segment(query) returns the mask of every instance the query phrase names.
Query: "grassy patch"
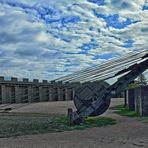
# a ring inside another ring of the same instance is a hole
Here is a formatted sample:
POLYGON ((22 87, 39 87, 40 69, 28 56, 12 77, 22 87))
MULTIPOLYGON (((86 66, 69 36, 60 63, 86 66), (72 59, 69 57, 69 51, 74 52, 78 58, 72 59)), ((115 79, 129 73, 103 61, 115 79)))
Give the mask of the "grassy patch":
POLYGON ((103 117, 90 117, 85 120, 82 124, 74 126, 70 126, 69 123, 68 119, 67 117, 63 115, 48 114, 44 114, 20 113, 0 113, 0 136, 1 138, 4 137, 16 136, 32 134, 46 133, 53 132, 60 132, 68 130, 72 130, 79 129, 77 130, 84 129, 94 127, 98 127, 116 124, 116 122, 114 119, 103 117))
POLYGON ((121 105, 117 105, 109 108, 112 110, 120 110, 124 108, 125 108, 123 104, 121 105))
POLYGON ((124 107, 124 105, 119 105, 109 108, 112 110, 116 110, 113 112, 123 116, 134 117, 139 117, 139 113, 138 113, 134 111, 129 111, 128 107, 124 107))

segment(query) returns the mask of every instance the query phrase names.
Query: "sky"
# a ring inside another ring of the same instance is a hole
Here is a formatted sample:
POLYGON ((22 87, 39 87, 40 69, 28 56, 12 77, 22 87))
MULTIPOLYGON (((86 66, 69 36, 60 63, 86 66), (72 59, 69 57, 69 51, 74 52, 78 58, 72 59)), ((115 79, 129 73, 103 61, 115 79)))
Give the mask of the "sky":
POLYGON ((13 77, 34 79, 35 78, 42 80, 44 79, 51 80, 101 63, 115 57, 118 57, 126 53, 139 51, 144 49, 148 49, 148 0, 69 0, 0 0, 0 75, 8 78, 13 77))

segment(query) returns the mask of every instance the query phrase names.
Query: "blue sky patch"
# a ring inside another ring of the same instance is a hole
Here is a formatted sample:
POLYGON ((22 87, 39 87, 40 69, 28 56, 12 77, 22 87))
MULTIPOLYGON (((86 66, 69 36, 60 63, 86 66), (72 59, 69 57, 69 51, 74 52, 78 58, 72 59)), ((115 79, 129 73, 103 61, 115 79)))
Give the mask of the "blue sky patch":
POLYGON ((143 10, 148 10, 148 6, 143 6, 143 10))
POLYGON ((77 64, 73 63, 75 64, 71 63, 67 63, 69 64, 65 64, 63 65, 67 67, 74 66, 80 66, 80 64, 77 64))
POLYGON ((88 50, 95 49, 99 47, 100 46, 95 43, 83 43, 83 45, 79 48, 85 51, 86 50, 87 51, 88 50))
POLYGON ((105 0, 86 0, 89 2, 99 5, 105 5, 105 0))
POLYGON ((133 22, 130 18, 126 18, 126 20, 121 22, 119 22, 119 16, 120 18, 119 14, 115 14, 107 16, 103 14, 99 13, 94 9, 93 11, 94 15, 98 17, 98 18, 102 18, 106 21, 107 25, 107 27, 111 27, 119 29, 121 29, 125 28, 129 25, 134 24, 132 23, 137 23, 137 21, 135 21, 133 22))
POLYGON ((124 43, 123 47, 128 48, 134 47, 133 46, 134 41, 130 39, 129 39, 125 42, 124 43))
POLYGON ((99 55, 95 55, 92 59, 92 60, 103 59, 108 59, 113 58, 114 55, 112 54, 101 54, 99 55))

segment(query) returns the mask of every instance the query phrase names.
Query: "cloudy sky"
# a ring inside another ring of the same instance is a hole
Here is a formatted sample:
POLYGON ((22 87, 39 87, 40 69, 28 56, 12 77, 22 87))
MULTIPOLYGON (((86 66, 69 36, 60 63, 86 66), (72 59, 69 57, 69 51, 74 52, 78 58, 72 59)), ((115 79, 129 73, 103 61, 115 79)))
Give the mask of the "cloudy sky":
POLYGON ((12 77, 10 76, 21 78, 25 77, 30 79, 37 78, 41 80, 44 79, 50 80, 97 64, 105 61, 114 57, 120 56, 125 53, 139 51, 137 50, 148 49, 148 0, 73 0, 0 0, 0 76, 12 77))

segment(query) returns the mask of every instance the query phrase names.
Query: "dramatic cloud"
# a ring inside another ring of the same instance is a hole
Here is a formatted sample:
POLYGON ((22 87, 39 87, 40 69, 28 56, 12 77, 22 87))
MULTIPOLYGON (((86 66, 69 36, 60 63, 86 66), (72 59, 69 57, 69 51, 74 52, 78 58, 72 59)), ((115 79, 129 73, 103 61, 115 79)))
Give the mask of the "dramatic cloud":
POLYGON ((14 76, 21 78, 23 77, 45 79, 50 80, 100 63, 107 60, 131 51, 136 51, 144 49, 148 49, 148 38, 147 40, 148 32, 148 1, 146 0, 85 0, 42 0, 0 0, 0 62, 1 70, 0 75, 3 75, 7 77, 14 76))

